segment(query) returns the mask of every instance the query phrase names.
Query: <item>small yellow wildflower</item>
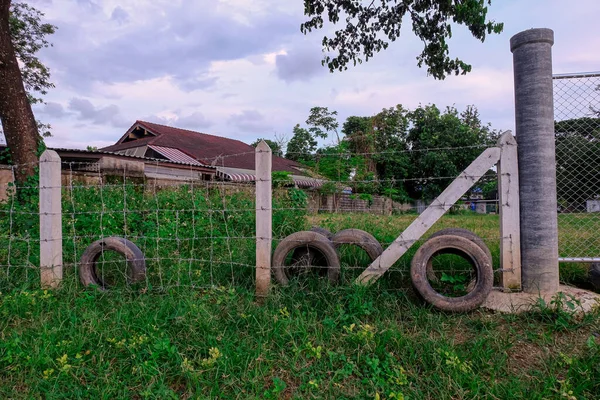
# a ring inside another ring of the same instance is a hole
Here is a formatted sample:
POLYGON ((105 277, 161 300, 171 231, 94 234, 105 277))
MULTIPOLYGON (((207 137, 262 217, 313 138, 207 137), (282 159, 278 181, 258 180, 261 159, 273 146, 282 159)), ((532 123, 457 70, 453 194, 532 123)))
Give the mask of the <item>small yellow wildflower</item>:
POLYGON ((186 358, 184 358, 182 363, 181 365, 182 371, 187 372, 193 372, 194 370, 192 363, 186 358))
POLYGON ((47 369, 43 371, 43 379, 47 380, 47 378, 48 380, 53 373, 54 373, 54 369, 47 369))

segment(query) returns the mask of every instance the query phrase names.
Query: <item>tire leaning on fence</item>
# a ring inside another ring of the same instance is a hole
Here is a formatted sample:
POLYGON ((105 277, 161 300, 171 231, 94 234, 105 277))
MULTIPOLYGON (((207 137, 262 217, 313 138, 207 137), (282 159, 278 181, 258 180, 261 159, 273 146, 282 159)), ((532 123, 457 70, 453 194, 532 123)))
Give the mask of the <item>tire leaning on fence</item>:
MULTIPOLYGON (((493 259, 490 250, 481 237, 480 237, 473 232, 469 230, 462 228, 446 228, 436 232, 430 236, 427 240, 437 237, 447 235, 453 235, 462 237, 471 241, 477 245, 483 250, 490 261, 490 264, 493 265, 493 259)), ((434 271, 433 266, 430 261, 427 266, 427 276, 430 280, 434 281, 439 279, 436 275, 434 271)), ((453 254, 453 249, 445 249, 446 254, 453 254)))
POLYGON ((444 235, 428 239, 418 250, 411 261, 411 279, 414 287, 424 300, 441 310, 453 312, 463 312, 470 311, 478 307, 486 300, 493 286, 493 273, 491 261, 482 249, 475 243, 463 237, 454 235, 444 235), (448 253, 457 254, 470 261, 476 273, 476 279, 470 290, 466 295, 458 297, 450 297, 442 295, 434 289, 428 279, 427 266, 437 254, 448 253))
POLYGON ((340 231, 334 235, 331 240, 335 248, 339 248, 342 244, 355 245, 364 250, 369 256, 372 262, 379 257, 383 251, 383 249, 381 245, 373 235, 365 231, 357 229, 346 229, 341 231, 340 231))
POLYGON ((81 283, 85 286, 96 285, 102 290, 106 290, 110 287, 98 276, 97 265, 98 260, 104 251, 109 250, 124 256, 128 267, 128 283, 136 283, 142 281, 146 278, 146 263, 144 255, 140 249, 132 242, 124 238, 116 237, 108 237, 94 242, 86 248, 80 260, 79 269, 79 275, 81 283))
POLYGON ((282 285, 288 285, 290 277, 294 275, 299 269, 312 266, 313 260, 323 260, 322 265, 317 265, 326 271, 327 278, 332 284, 338 281, 340 273, 340 264, 339 257, 331 241, 326 237, 319 233, 311 231, 302 231, 291 234, 281 241, 276 248, 272 258, 272 267, 275 278, 282 285), (304 255, 300 260, 295 258, 297 249, 305 250, 304 255), (291 265, 286 265, 287 257, 293 252, 291 265))
POLYGON ((432 234, 429 239, 440 236, 447 235, 451 235, 460 236, 465 238, 473 242, 479 246, 486 254, 492 261, 492 256, 490 250, 481 237, 480 237, 473 232, 467 229, 461 228, 446 228, 432 234))
POLYGON ((325 228, 318 226, 314 226, 312 227, 311 227, 310 231, 319 233, 326 237, 327 237, 327 239, 331 240, 333 236, 334 236, 332 232, 325 228))
MULTIPOLYGON (((320 265, 324 262, 323 257, 316 257, 319 255, 314 252, 310 252, 305 248, 299 248, 294 251, 292 258, 292 263, 308 263, 311 265, 320 265)), ((333 236, 334 236, 332 232, 327 229, 317 226, 313 226, 309 231, 319 233, 331 240, 333 236)), ((323 270, 319 272, 324 272, 323 270)))

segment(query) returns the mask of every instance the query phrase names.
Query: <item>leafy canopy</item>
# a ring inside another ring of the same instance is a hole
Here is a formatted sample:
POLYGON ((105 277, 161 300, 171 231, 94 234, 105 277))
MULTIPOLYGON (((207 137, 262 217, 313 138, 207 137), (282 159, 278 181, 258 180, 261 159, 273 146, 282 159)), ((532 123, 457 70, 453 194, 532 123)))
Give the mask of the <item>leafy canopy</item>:
POLYGON ((576 211, 585 210, 587 201, 600 198, 600 176, 598 169, 600 162, 600 118, 584 117, 555 122, 557 182, 557 192, 559 203, 565 211, 576 211))
MULTIPOLYGON (((336 144, 317 149, 317 135, 313 135, 314 131, 296 125, 293 138, 288 145, 286 157, 301 162, 309 167, 318 175, 352 188, 355 193, 385 195, 396 201, 409 201, 413 199, 431 199, 436 196, 481 153, 482 149, 495 143, 498 133, 482 122, 476 107, 470 106, 460 113, 455 107, 449 107, 442 111, 434 105, 420 106, 411 111, 400 105, 383 110, 374 116, 349 116, 342 125, 341 132, 345 137, 336 144)), ((315 116, 315 110, 327 110, 328 118, 338 114, 334 111, 330 111, 323 107, 314 107, 309 114, 315 116)), ((330 126, 339 126, 338 121, 329 119, 330 126)))
POLYGON ((306 123, 309 127, 309 131, 314 138, 320 138, 324 139, 327 138, 329 132, 335 132, 338 143, 340 142, 339 134, 338 132, 339 124, 337 120, 337 111, 331 111, 326 107, 313 107, 310 111, 309 116, 306 121, 306 123))
POLYGON ((293 136, 290 140, 287 146, 286 158, 294 161, 309 160, 317 147, 317 141, 307 129, 301 128, 298 123, 293 130, 293 136))
POLYGON ((326 36, 322 40, 323 50, 334 54, 325 56, 322 63, 327 65, 331 71, 347 69, 349 63, 355 64, 367 61, 376 53, 385 49, 400 36, 403 22, 410 20, 413 32, 424 44, 423 50, 417 57, 418 66, 427 66, 427 72, 436 79, 442 79, 451 74, 465 74, 471 70, 471 66, 458 58, 451 59, 449 55, 448 39, 452 37, 452 24, 464 25, 476 39, 484 42, 487 34, 503 32, 503 24, 487 20, 487 6, 492 0, 304 0, 305 14, 309 19, 301 25, 301 30, 304 34, 324 27, 326 18, 331 24, 345 23, 345 27, 335 31, 332 37, 326 36))
POLYGON ((499 133, 491 129, 489 125, 482 124, 477 109, 473 106, 469 106, 461 114, 455 107, 447 107, 443 112, 434 105, 419 107, 410 113, 411 127, 408 132, 407 140, 410 145, 410 161, 412 178, 419 180, 409 182, 409 192, 413 198, 433 199, 437 196, 476 158, 480 155, 484 148, 495 144, 499 133))
MULTIPOLYGON (((55 33, 57 27, 51 24, 42 22, 44 14, 35 8, 25 3, 14 2, 10 5, 9 14, 9 25, 11 38, 19 64, 22 78, 29 103, 34 104, 43 103, 41 96, 46 95, 48 90, 55 86, 50 80, 50 70, 40 60, 37 55, 41 49, 52 46, 47 37, 55 33)), ((42 136, 47 137, 51 136, 50 125, 37 121, 38 131, 42 136)))
POLYGON ((46 23, 42 23, 43 13, 25 3, 17 3, 11 4, 9 21, 11 37, 17 57, 20 62, 21 71, 24 85, 31 103, 34 104, 42 102, 42 98, 36 97, 39 94, 43 95, 47 94, 47 90, 55 86, 50 82, 50 71, 38 58, 37 53, 42 49, 53 45, 48 41, 47 36, 54 34, 57 28, 53 25, 46 23))

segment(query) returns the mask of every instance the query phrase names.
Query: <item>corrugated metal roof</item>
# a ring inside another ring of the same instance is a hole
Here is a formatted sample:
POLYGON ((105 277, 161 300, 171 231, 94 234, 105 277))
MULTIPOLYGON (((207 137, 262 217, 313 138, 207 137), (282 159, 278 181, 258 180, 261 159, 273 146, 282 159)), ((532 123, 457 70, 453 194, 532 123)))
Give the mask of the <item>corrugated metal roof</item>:
MULTIPOLYGON (((251 170, 246 170, 248 172, 241 172, 245 170, 223 167, 218 167, 216 176, 221 179, 233 182, 253 182, 256 180, 255 176, 251 170)), ((300 188, 318 188, 322 186, 324 182, 323 180, 308 177, 291 175, 291 177, 295 185, 300 188)))
POLYGON ((204 165, 192 157, 186 154, 178 149, 160 146, 152 145, 148 145, 149 148, 153 150, 162 155, 171 161, 180 162, 193 165, 204 165))
MULTIPOLYGON (((86 154, 114 155, 117 156, 131 158, 140 160, 151 161, 158 161, 168 163, 178 164, 185 165, 190 165, 189 163, 178 161, 167 160, 150 158, 146 157, 142 157, 131 155, 127 155, 111 151, 103 150, 90 150, 80 149, 58 148, 49 148, 58 152, 70 152, 86 154)), ((199 163, 194 165, 198 165, 210 169, 216 169, 216 167, 199 163)), ((0 150, 2 147, 0 145, 0 150)))
MULTIPOLYGON (((228 167, 243 169, 254 170, 255 166, 255 148, 238 140, 152 123, 141 121, 137 121, 128 131, 129 132, 138 127, 146 129, 157 136, 146 137, 121 143, 126 135, 122 137, 117 144, 102 148, 108 151, 117 151, 145 145, 155 145, 178 149, 209 165, 228 167)), ((287 171, 295 174, 302 175, 302 165, 296 162, 279 157, 272 156, 272 171, 287 171)))

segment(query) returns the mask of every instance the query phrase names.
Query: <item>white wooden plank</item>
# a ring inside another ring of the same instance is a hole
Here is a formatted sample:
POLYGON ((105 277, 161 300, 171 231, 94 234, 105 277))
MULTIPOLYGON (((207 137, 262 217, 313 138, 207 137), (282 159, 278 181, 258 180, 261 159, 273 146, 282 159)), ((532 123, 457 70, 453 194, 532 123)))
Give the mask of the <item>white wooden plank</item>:
POLYGON ((265 141, 261 141, 257 146, 255 155, 256 169, 256 296, 260 298, 267 296, 269 292, 271 275, 272 221, 272 184, 271 180, 272 160, 272 151, 265 141))
POLYGON ((377 259, 357 278, 356 284, 365 284, 374 282, 394 264, 444 213, 451 208, 453 204, 499 160, 500 154, 500 148, 494 147, 487 149, 464 170, 433 202, 377 259))
POLYGON ((500 264, 502 271, 502 285, 505 290, 515 291, 521 289, 521 262, 520 239, 520 210, 518 165, 517 154, 517 143, 511 132, 507 131, 500 137, 498 144, 501 149, 500 161, 498 165, 498 187, 500 207, 500 264))
POLYGON ((61 198, 61 159, 55 151, 50 150, 46 150, 40 158, 39 179, 39 202, 40 224, 40 254, 41 286, 44 288, 55 288, 59 286, 62 280, 63 276, 62 233, 61 198))

